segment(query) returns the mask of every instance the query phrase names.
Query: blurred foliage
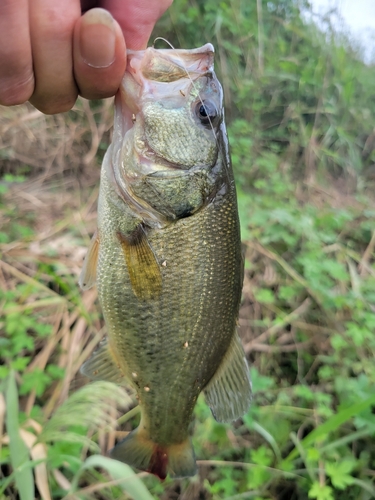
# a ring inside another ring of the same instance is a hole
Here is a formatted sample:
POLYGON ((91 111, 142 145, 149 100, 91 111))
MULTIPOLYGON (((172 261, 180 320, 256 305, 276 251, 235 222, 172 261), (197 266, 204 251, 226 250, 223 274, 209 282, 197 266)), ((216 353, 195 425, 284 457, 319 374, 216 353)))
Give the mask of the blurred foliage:
MULTIPOLYGON (((216 47, 216 67, 225 91, 226 115, 236 180, 243 236, 247 246, 243 304, 240 314, 241 333, 251 365, 255 401, 249 413, 232 426, 215 423, 203 399, 198 400, 193 440, 200 467, 199 477, 162 483, 149 475, 143 482, 154 497, 163 500, 307 499, 328 500, 339 498, 362 500, 375 498, 375 398, 374 394, 375 314, 375 162, 375 68, 361 63, 360 53, 350 45, 344 34, 337 35, 326 19, 324 34, 308 18, 309 3, 294 0, 250 1, 177 0, 157 26, 154 36, 163 36, 176 47, 196 47, 210 40, 216 47)), ((39 493, 46 483, 55 499, 74 494, 78 498, 149 498, 147 491, 135 481, 136 493, 119 479, 129 477, 130 472, 97 455, 86 458, 97 442, 105 450, 99 434, 92 435, 94 422, 83 421, 74 427, 74 408, 64 430, 63 405, 47 426, 45 433, 58 421, 54 438, 43 442, 41 429, 75 374, 92 340, 100 338, 100 318, 91 303, 80 298, 74 274, 61 263, 58 252, 31 264, 21 252, 23 266, 32 266, 36 280, 3 266, 1 271, 18 279, 6 290, 1 291, 0 343, 2 363, 0 370, 4 398, 0 400, 0 433, 2 408, 7 406, 8 417, 7 434, 17 436, 21 431, 35 434, 46 449, 38 458, 15 437, 14 446, 20 449, 21 463, 6 438, 1 441, 0 499, 14 498, 18 487, 21 500, 28 499, 19 484, 29 481, 32 469, 39 493), (51 320, 56 308, 62 308, 61 332, 51 320), (46 465, 45 477, 36 471, 40 462, 46 465), (52 350, 47 346, 55 337, 61 338, 52 350), (73 332, 67 341, 63 340, 68 330, 73 332), (35 356, 41 363, 31 365, 35 356), (12 426, 9 417, 20 423, 12 426), (68 351, 75 360, 69 363, 68 351), (16 405, 18 389, 20 409, 16 405)), ((26 177, 7 175, 0 180, 0 208, 4 223, 0 232, 0 248, 5 262, 15 263, 14 240, 22 243, 19 252, 37 237, 32 213, 21 214, 18 206, 4 200, 13 185, 23 184, 26 177)), ((70 238, 86 239, 75 218, 67 218, 62 228, 70 238)), ((90 124, 91 132, 108 111, 108 105, 101 114, 94 103, 90 124)), ((97 147, 99 159, 107 144, 105 139, 84 146, 85 155, 97 147)), ((130 430, 135 411, 122 418, 128 422, 121 429, 130 430)), ((77 117, 69 113, 65 119, 77 123, 77 117)), ((0 149, 1 157, 8 158, 9 151, 0 149)), ((101 139, 108 127, 102 126, 101 139)))

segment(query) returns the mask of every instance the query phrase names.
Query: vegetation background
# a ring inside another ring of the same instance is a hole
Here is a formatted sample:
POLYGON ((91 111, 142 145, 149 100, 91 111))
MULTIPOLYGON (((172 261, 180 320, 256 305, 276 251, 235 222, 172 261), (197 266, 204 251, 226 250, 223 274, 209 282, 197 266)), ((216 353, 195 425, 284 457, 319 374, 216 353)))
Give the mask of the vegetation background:
POLYGON ((326 18, 324 33, 302 13, 309 10, 308 1, 178 0, 155 28, 155 36, 165 36, 175 47, 195 47, 212 40, 217 50, 216 66, 225 90, 226 113, 239 200, 243 237, 247 247, 246 271, 239 327, 251 368, 254 391, 253 407, 245 417, 232 425, 216 424, 202 398, 197 404, 194 440, 200 473, 192 479, 160 481, 103 456, 113 443, 137 424, 138 412, 131 397, 122 389, 106 383, 86 384, 78 370, 105 332, 94 289, 81 294, 76 283, 87 245, 95 226, 100 161, 109 143, 112 120, 112 101, 94 102, 79 100, 71 112, 49 118, 28 105, 0 110, 0 489, 0 499, 64 499, 209 500, 270 499, 367 500, 375 497, 375 363, 375 193, 375 67, 362 64, 360 49, 351 45, 343 34, 335 34, 326 18))

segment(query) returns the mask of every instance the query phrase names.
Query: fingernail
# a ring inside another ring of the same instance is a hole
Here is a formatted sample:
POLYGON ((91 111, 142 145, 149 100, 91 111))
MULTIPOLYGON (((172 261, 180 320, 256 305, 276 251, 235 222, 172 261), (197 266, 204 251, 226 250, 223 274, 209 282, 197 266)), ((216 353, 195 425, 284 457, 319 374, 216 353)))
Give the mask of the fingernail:
POLYGON ((90 66, 96 68, 104 68, 109 66, 113 63, 115 56, 115 46, 116 40, 115 23, 110 13, 103 9, 99 8, 95 8, 90 10, 83 15, 81 23, 80 40, 80 53, 85 62, 90 66))

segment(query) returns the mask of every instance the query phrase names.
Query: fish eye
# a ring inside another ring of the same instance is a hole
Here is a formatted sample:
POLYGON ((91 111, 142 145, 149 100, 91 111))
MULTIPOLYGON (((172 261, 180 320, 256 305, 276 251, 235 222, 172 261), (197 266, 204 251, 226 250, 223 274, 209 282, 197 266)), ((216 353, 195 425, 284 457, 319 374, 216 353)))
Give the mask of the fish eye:
POLYGON ((213 125, 216 120, 218 116, 218 111, 215 104, 212 101, 206 100, 202 101, 199 101, 196 105, 195 111, 196 115, 203 125, 213 125))

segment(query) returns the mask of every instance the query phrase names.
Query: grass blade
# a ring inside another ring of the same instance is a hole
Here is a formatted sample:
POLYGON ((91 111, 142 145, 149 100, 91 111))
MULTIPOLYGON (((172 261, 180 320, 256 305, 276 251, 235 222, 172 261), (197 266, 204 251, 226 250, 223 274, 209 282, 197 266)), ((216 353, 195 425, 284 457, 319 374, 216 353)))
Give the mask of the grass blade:
POLYGON ((118 486, 128 495, 135 500, 154 500, 154 498, 137 475, 129 466, 116 460, 110 459, 110 458, 98 455, 93 455, 87 459, 77 473, 72 482, 71 493, 75 492, 77 488, 79 479, 84 470, 94 467, 99 467, 108 471, 112 478, 116 480, 124 480, 118 486))
POLYGON ((18 393, 14 373, 15 372, 11 371, 8 378, 6 393, 6 403, 7 407, 6 422, 9 439, 10 457, 12 466, 15 473, 15 483, 21 500, 34 500, 34 483, 32 469, 27 467, 19 468, 29 460, 28 450, 20 435, 18 422, 19 418, 18 393))
MULTIPOLYGON (((365 410, 370 406, 375 405, 375 395, 373 395, 362 401, 340 411, 310 433, 299 443, 304 447, 307 447, 319 439, 334 431, 349 419, 365 410)), ((298 449, 295 447, 285 460, 290 461, 294 459, 298 454, 298 449)))

